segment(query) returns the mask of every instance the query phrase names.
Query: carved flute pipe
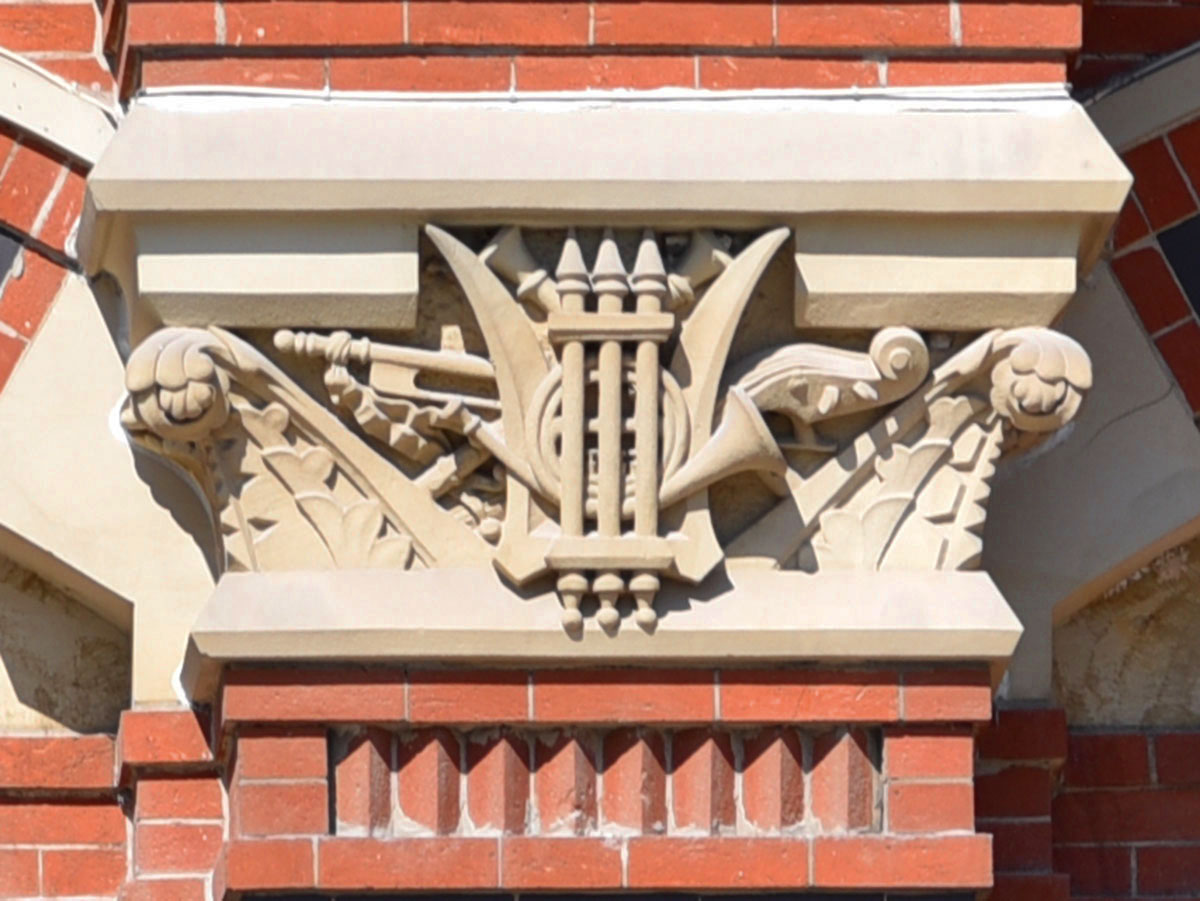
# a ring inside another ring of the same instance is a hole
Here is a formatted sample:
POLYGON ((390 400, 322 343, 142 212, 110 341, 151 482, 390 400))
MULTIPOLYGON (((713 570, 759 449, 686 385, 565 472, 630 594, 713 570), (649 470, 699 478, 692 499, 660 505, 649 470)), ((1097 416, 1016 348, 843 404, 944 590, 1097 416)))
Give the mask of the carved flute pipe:
MULTIPOLYGON (((565 342, 561 352, 562 382, 560 492, 560 519, 564 535, 578 537, 584 535, 584 509, 586 488, 584 463, 585 413, 584 399, 585 381, 585 353, 582 341, 576 339, 565 342)), ((590 282, 580 247, 573 230, 568 233, 556 273, 561 306, 568 313, 583 313, 590 282)), ((589 584, 582 572, 564 572, 559 577, 557 586, 564 606, 562 621, 567 629, 582 627, 581 601, 589 584)))
MULTIPOLYGON (((601 344, 598 356, 599 389, 598 408, 598 472, 597 531, 603 537, 618 537, 621 531, 622 407, 623 381, 622 350, 620 340, 606 339, 601 344)), ((623 300, 629 291, 627 278, 612 231, 606 230, 598 252, 592 282, 597 296, 597 310, 600 315, 622 313, 623 300)), ((614 629, 620 620, 615 605, 624 587, 623 579, 615 571, 600 572, 594 581, 594 588, 602 605, 596 619, 606 629, 614 629)))
POLYGON ((365 364, 375 362, 390 363, 415 369, 485 381, 495 381, 495 371, 491 362, 473 354, 405 347, 375 343, 366 338, 350 339, 348 333, 336 332, 329 336, 308 332, 294 332, 284 329, 275 333, 274 344, 281 351, 325 358, 327 362, 344 364, 351 361, 365 364))

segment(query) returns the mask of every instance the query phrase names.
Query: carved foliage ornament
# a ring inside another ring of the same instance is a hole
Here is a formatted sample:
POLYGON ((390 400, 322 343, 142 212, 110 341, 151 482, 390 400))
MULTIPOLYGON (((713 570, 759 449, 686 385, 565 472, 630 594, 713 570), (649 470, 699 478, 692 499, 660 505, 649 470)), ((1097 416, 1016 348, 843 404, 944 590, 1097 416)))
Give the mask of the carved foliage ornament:
POLYGON ((990 331, 959 348, 944 349, 936 366, 923 336, 907 328, 883 328, 860 350, 797 341, 772 347, 727 365, 736 331, 762 275, 788 236, 788 229, 769 230, 733 254, 712 233, 698 232, 669 272, 656 235, 645 231, 629 267, 611 233, 604 234, 590 266, 573 231, 563 236, 553 277, 534 257, 517 228, 505 228, 479 253, 445 230, 429 225, 425 231, 460 286, 488 350, 488 358, 448 345, 439 350, 380 342, 364 336, 278 331, 274 357, 318 361, 329 401, 318 401, 253 343, 221 329, 163 328, 137 348, 128 362, 124 425, 139 441, 187 468, 209 499, 229 570, 381 566, 403 568, 492 564, 517 587, 550 577, 562 601, 564 627, 577 631, 592 608, 601 627, 616 630, 627 597, 640 627, 654 629, 663 580, 697 584, 721 563, 807 569, 962 569, 978 566, 990 478, 997 460, 1020 436, 1054 431, 1073 417, 1091 380, 1089 359, 1075 341, 1042 327, 990 331), (775 498, 739 533, 719 541, 708 490, 718 481, 752 472, 775 498))

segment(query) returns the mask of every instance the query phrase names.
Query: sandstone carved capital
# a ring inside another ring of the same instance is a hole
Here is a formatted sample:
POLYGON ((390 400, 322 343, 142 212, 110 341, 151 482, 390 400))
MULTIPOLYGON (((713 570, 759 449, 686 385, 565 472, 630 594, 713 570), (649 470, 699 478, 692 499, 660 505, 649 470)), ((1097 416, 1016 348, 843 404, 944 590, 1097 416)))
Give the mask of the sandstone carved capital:
POLYGON ((208 497, 227 570, 256 571, 333 568, 494 566, 514 588, 548 582, 558 588, 564 628, 577 633, 592 611, 601 629, 616 631, 625 612, 652 633, 662 612, 655 604, 665 579, 699 586, 723 566, 801 570, 960 570, 978 567, 989 486, 997 461, 1071 421, 1092 382, 1089 358, 1076 342, 1043 326, 996 329, 971 337, 928 334, 894 324, 872 332, 785 332, 770 324, 771 297, 781 280, 767 274, 791 232, 677 234, 498 230, 486 244, 471 235, 428 225, 422 280, 431 321, 425 335, 398 342, 392 332, 276 330, 268 340, 217 328, 164 327, 146 338, 128 359, 123 424, 138 441, 185 467, 208 497))

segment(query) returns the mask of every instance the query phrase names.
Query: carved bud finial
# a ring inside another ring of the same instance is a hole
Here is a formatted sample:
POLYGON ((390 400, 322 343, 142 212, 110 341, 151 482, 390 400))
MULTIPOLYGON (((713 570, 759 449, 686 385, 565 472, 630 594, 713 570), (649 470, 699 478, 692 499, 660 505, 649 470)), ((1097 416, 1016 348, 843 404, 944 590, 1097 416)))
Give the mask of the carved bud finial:
POLYGON ((1092 385, 1091 365, 1087 354, 1078 343, 1063 334, 1039 327, 1011 329, 996 339, 995 350, 1010 352, 993 368, 990 398, 995 409, 1018 429, 1037 432, 1054 430, 1070 421, 1077 412, 1084 394, 1092 385))
POLYGON ((667 295, 667 274, 653 230, 647 229, 643 235, 630 279, 634 292, 640 295, 647 294, 662 298, 667 295))
POLYGON ((610 228, 605 230, 592 272, 592 285, 597 294, 623 296, 629 292, 628 279, 613 232, 610 228))
POLYGON ((166 328, 152 335, 133 352, 126 366, 126 387, 129 395, 122 413, 122 422, 129 431, 149 431, 167 440, 189 441, 201 439, 224 424, 229 414, 228 392, 229 385, 228 374, 213 360, 213 354, 222 352, 223 348, 212 334, 198 329, 166 328))
POLYGON ((570 293, 586 294, 591 287, 588 270, 574 229, 570 228, 564 241, 555 275, 560 295, 570 293))

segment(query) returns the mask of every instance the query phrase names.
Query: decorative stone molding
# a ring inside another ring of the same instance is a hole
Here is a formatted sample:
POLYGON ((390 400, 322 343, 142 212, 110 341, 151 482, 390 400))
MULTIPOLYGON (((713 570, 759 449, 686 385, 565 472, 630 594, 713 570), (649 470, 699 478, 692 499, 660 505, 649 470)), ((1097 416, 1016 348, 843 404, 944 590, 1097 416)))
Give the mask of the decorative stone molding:
MULTIPOLYGON (((308 144, 280 161, 281 175, 262 174, 259 212, 218 185, 159 185, 196 214, 149 212, 143 191, 176 163, 144 160, 145 185, 126 180, 127 146, 99 165, 91 193, 92 264, 114 272, 127 295, 131 338, 122 422, 136 440, 186 469, 207 497, 227 574, 374 568, 394 571, 368 590, 424 598, 459 585, 484 623, 519 624, 498 654, 512 660, 524 642, 543 656, 696 659, 679 641, 714 647, 755 617, 734 657, 910 655, 832 624, 836 572, 860 573, 855 591, 887 594, 887 572, 926 580, 925 631, 950 628, 955 614, 931 597, 969 584, 948 577, 979 566, 990 481, 1001 456, 1023 451, 1073 419, 1092 381, 1089 359, 1078 343, 1046 327, 1074 287, 1074 271, 1118 206, 1127 181, 1066 101, 1043 99, 1037 112, 1010 103, 991 120, 963 107, 819 108, 797 116, 835 127, 834 145, 861 131, 863 116, 911 143, 921 122, 942 134, 1059 132, 1083 140, 1070 157, 1037 159, 1026 172, 1012 159, 946 157, 939 205, 909 190, 919 173, 892 166, 835 191, 843 161, 803 162, 799 179, 777 173, 780 201, 727 180, 737 169, 727 130, 760 128, 775 139, 794 139, 799 125, 771 105, 538 107, 442 106, 443 122, 418 105, 378 109, 380 138, 401 121, 441 130, 489 125, 500 149, 569 126, 581 135, 652 121, 674 124, 711 143, 703 155, 682 154, 683 178, 646 159, 632 162, 658 174, 639 198, 590 142, 571 138, 573 180, 555 156, 541 184, 528 181, 524 156, 480 158, 473 168, 421 152, 380 182, 373 155, 355 165, 345 188, 314 184, 309 212, 286 218, 272 212, 299 201, 283 184, 306 181, 308 144), (390 256, 372 277, 381 293, 367 310, 354 280, 305 293, 303 272, 328 251, 361 272, 382 245, 377 234, 356 258, 349 211, 381 227, 413 279, 380 307, 397 275, 390 256), (801 625, 789 611, 798 595, 820 599, 829 622, 801 625), (212 238, 235 211, 238 234, 257 235, 249 246, 212 238), (1028 187, 1056 173, 1052 210, 1028 187), (374 178, 380 199, 367 205, 357 189, 374 178), (556 609, 562 624, 547 636, 543 612, 556 609), (791 627, 823 639, 778 640, 791 627), (208 272, 218 265, 254 278, 208 272), (814 206, 799 184, 826 199, 814 206)), ((984 576, 976 619, 937 659, 1003 660, 1018 633, 1001 599, 984 576)), ((239 617, 221 586, 192 641, 200 656, 238 660, 248 650, 228 638, 239 617)), ((171 147, 207 116, 199 110, 134 109, 132 134, 163 128, 171 147)), ((459 599, 436 608, 449 630, 407 613, 438 654, 463 660, 459 599)), ((378 639, 405 625, 355 602, 377 632, 348 657, 378 655, 378 639)), ((300 106, 278 121, 315 129, 331 110, 300 106)), ((246 611, 241 624, 265 637, 274 601, 246 611)), ((318 614, 309 626, 349 639, 350 621, 318 614)), ((242 130, 244 119, 215 110, 206 125, 242 130)), ((365 126, 354 104, 343 109, 347 128, 365 126)), ((268 640, 280 656, 295 659, 288 641, 268 640)), ((403 653, 429 659, 408 640, 403 653)))

